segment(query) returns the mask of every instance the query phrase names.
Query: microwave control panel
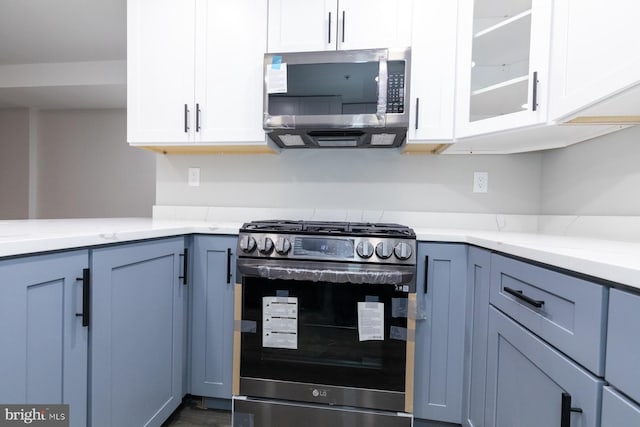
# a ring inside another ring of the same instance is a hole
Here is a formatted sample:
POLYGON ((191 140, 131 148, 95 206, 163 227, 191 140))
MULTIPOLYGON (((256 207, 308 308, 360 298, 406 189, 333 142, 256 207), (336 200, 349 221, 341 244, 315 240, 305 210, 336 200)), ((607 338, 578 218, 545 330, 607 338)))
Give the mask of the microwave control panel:
POLYGON ((405 63, 404 61, 389 61, 387 88, 387 113, 404 113, 405 85, 405 75, 404 71, 405 63))

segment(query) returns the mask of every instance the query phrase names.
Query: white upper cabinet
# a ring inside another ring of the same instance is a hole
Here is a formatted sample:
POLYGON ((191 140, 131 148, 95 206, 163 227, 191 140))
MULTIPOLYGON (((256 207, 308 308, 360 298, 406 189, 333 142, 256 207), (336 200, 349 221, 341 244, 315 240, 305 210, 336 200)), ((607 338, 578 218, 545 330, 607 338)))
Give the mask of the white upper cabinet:
POLYGON ((547 0, 460 0, 458 32, 458 62, 456 106, 456 125, 455 134, 457 138, 477 135, 544 123, 547 119, 551 14, 551 3, 547 0))
POLYGON ((315 51, 345 49, 360 49, 411 46, 411 22, 412 0, 269 0, 268 36, 268 52, 315 51))
MULTIPOLYGON (((640 3, 636 0, 565 0, 554 2, 554 20, 551 69, 553 78, 550 115, 552 119, 562 119, 581 110, 640 83, 640 32, 638 28, 640 20, 640 3)), ((626 92, 623 97, 592 111, 580 112, 577 116, 622 116, 634 115, 640 118, 640 96, 626 97, 626 92)), ((616 122, 614 117, 610 121, 616 122)))
POLYGON ((458 5, 458 0, 446 1, 415 1, 413 8, 413 30, 410 96, 410 106, 411 118, 406 149, 410 151, 419 146, 436 141, 449 142, 453 139, 456 48, 458 5))
POLYGON ((237 147, 256 146, 267 149, 262 123, 262 65, 266 42, 267 0, 235 0, 231 2, 216 2, 204 0, 165 0, 150 2, 142 0, 128 0, 128 142, 133 145, 156 147, 162 151, 170 151, 167 146, 198 147, 237 147))
POLYGON ((268 15, 268 52, 320 51, 336 49, 336 30, 338 25, 336 0, 270 0, 268 15))
POLYGON ((186 144, 194 140, 194 134, 185 129, 185 109, 192 110, 194 93, 195 51, 194 41, 195 33, 195 2, 182 0, 160 0, 150 3, 143 0, 127 0, 127 138, 130 143, 186 144))
POLYGON ((197 0, 196 6, 197 18, 196 28, 205 28, 196 39, 196 79, 195 96, 196 108, 200 107, 199 129, 196 129, 197 141, 204 143, 214 142, 227 143, 265 143, 265 134, 262 127, 263 97, 263 58, 266 48, 267 4, 266 0, 257 1, 251 0, 215 1, 197 0))
POLYGON ((338 0, 338 9, 339 24, 338 33, 338 49, 361 49, 395 47, 407 47, 411 45, 411 35, 412 0, 338 0))

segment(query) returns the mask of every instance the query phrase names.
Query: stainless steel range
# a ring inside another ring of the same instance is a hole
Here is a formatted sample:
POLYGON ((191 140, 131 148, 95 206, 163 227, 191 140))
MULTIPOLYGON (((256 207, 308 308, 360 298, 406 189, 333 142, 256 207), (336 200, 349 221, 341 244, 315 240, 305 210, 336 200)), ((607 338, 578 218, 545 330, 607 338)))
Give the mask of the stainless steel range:
POLYGON ((416 244, 413 229, 395 224, 288 221, 256 221, 243 225, 239 232, 235 311, 233 394, 233 427, 285 427, 289 426, 324 427, 330 424, 379 427, 407 427, 412 426, 415 319, 411 314, 415 309, 416 244))

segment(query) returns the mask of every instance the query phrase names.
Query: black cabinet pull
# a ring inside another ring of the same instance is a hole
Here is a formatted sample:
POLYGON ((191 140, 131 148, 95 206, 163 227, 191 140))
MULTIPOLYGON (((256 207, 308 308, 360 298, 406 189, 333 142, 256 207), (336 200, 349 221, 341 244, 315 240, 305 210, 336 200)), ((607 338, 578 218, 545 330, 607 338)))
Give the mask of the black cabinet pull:
POLYGON ((178 278, 183 280, 183 285, 187 285, 188 283, 188 248, 184 248, 183 254, 178 255, 183 258, 183 275, 178 277, 178 278))
POLYGON ((231 266, 232 252, 230 248, 228 248, 227 251, 227 276, 226 283, 229 284, 231 283, 231 279, 232 275, 231 270, 231 266))
POLYGON ((415 129, 418 130, 419 126, 419 98, 416 98, 416 108, 415 125, 415 129))
POLYGON ((424 263, 425 267, 424 280, 424 294, 427 294, 428 290, 428 272, 429 260, 429 256, 425 256, 425 259, 424 263))
POLYGON ((345 41, 345 21, 346 13, 343 9, 342 14, 342 43, 346 42, 345 41))
POLYGON ((82 309, 82 313, 76 313, 76 317, 82 317, 82 327, 88 327, 90 322, 90 309, 91 305, 90 298, 90 269, 86 267, 83 271, 82 277, 76 278, 77 281, 82 281, 83 283, 82 309))
POLYGON ((575 408, 571 407, 571 402, 572 398, 570 394, 566 392, 562 392, 561 411, 561 422, 560 427, 570 427, 571 423, 571 413, 573 412, 577 413, 581 413, 584 411, 580 408, 575 408))
POLYGON ((538 78, 538 73, 536 70, 533 74, 532 96, 532 109, 533 111, 537 111, 538 104, 537 99, 538 78))
POLYGON ((199 132, 201 128, 200 125, 200 115, 201 111, 199 105, 200 104, 196 104, 196 132, 199 132))
POLYGON ((188 113, 189 115, 188 105, 186 104, 184 104, 184 132, 187 133, 188 133, 189 129, 188 122, 188 113))
POLYGON ((537 308, 541 308, 545 302, 542 300, 536 300, 524 294, 522 290, 516 290, 508 287, 504 287, 503 290, 507 293, 533 306, 537 308))
POLYGON ((331 44, 331 36, 332 18, 332 14, 330 11, 328 14, 328 44, 331 44))

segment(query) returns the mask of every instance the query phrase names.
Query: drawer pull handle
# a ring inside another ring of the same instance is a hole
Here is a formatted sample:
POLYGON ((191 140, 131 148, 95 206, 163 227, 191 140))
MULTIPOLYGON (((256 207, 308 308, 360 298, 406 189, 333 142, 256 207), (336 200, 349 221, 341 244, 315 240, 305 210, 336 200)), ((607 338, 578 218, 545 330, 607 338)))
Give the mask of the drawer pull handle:
POLYGON ((507 293, 537 308, 541 308, 544 304, 544 301, 540 300, 536 300, 526 295, 520 290, 515 290, 508 287, 504 287, 503 290, 507 293))
POLYGON ((572 399, 571 394, 564 392, 562 393, 561 410, 561 427, 571 427, 571 412, 581 413, 584 411, 580 408, 575 408, 571 407, 571 403, 572 399))

